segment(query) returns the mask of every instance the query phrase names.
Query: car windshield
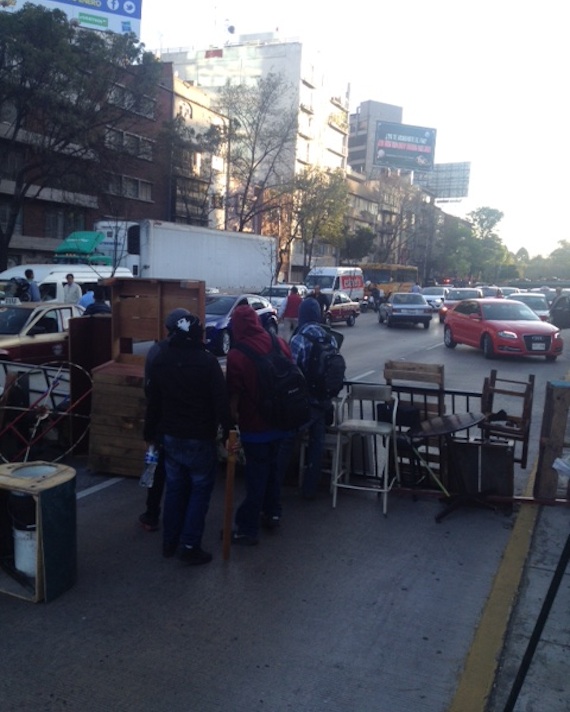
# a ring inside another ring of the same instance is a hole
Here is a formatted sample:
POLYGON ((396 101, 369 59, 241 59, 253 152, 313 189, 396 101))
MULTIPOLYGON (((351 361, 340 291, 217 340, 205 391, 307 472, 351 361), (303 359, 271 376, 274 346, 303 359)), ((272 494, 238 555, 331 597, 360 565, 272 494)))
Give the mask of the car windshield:
POLYGON ((266 298, 275 297, 282 297, 284 298, 288 296, 290 288, 286 287, 277 287, 266 287, 260 292, 261 296, 268 297, 266 298))
POLYGON ((515 303, 506 303, 495 303, 489 304, 481 303, 483 315, 484 319, 490 321, 540 321, 539 316, 525 304, 521 302, 515 303))
POLYGON ((19 333, 30 317, 31 311, 20 307, 6 306, 2 306, 0 309, 0 334, 5 335, 14 335, 19 333))
POLYGON ((462 290, 454 289, 450 289, 447 294, 445 298, 446 301, 459 300, 467 299, 471 299, 480 297, 480 292, 476 289, 468 290, 470 289, 462 290))
POLYGON ((305 281, 305 286, 310 289, 314 289, 317 285, 324 289, 330 289, 333 287, 335 278, 334 276, 320 275, 308 275, 305 281))
POLYGON ((431 295, 443 296, 445 292, 445 288, 435 287, 426 287, 428 288, 423 288, 422 293, 424 296, 427 295, 433 296, 431 295))
POLYGON ((511 298, 524 303, 534 310, 539 310, 548 311, 548 305, 545 297, 541 295, 526 295, 514 294, 511 298))
POLYGON ((393 295, 392 302, 394 304, 412 304, 416 305, 426 303, 422 295, 414 293, 410 293, 408 294, 397 294, 393 295))
POLYGON ((211 295, 206 297, 205 313, 209 315, 225 315, 231 310, 235 303, 237 298, 233 296, 213 296, 211 295))

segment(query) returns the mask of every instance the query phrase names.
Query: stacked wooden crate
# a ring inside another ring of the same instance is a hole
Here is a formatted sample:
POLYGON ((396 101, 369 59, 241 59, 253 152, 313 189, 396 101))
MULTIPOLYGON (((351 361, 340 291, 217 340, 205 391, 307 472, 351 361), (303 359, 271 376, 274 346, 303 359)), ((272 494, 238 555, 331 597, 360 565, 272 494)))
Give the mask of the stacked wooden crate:
POLYGON ((146 352, 152 343, 165 337, 164 323, 167 315, 175 308, 183 307, 205 319, 205 283, 199 281, 129 279, 116 279, 111 283, 112 327, 112 360, 94 369, 92 373, 93 383, 89 453, 90 466, 96 470, 120 475, 138 477, 141 473, 145 448, 143 433, 145 407, 144 386, 144 362, 146 352))

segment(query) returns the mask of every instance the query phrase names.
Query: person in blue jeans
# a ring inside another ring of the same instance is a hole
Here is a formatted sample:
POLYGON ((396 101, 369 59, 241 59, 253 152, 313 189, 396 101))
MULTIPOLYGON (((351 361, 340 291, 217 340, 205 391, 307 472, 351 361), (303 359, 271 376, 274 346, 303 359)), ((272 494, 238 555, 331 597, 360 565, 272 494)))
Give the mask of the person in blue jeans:
MULTIPOLYGON (((311 395, 311 418, 308 428, 308 441, 305 467, 302 480, 301 493, 304 499, 312 500, 316 497, 321 478, 323 453, 325 440, 327 419, 332 412, 332 403, 330 399, 323 400, 311 395)), ((318 340, 322 340, 330 336, 332 345, 338 348, 339 344, 322 323, 321 308, 317 300, 310 297, 304 300, 300 306, 298 327, 290 342, 290 346, 293 359, 305 376, 310 392, 312 385, 309 365, 314 344, 308 338, 304 338, 304 333, 318 340)), ((280 456, 283 462, 282 467, 287 465, 292 445, 286 445, 280 456)))
POLYGON ((203 341, 203 327, 198 317, 183 309, 176 309, 167 317, 168 338, 160 342, 148 367, 145 389, 147 402, 144 431, 144 438, 147 444, 163 444, 166 484, 163 513, 163 556, 168 557, 176 555, 188 564, 197 565, 209 563, 212 559, 212 554, 202 549, 202 540, 217 468, 216 437, 220 425, 227 439, 231 423, 229 403, 224 376, 217 358, 206 350, 203 341))
MULTIPOLYGON (((258 544, 260 525, 269 530, 279 527, 281 516, 281 504, 278 456, 281 444, 289 434, 277 429, 265 421, 260 413, 260 397, 255 362, 247 355, 235 347, 228 353, 226 377, 233 419, 239 424, 240 439, 245 455, 245 473, 246 495, 235 514, 235 529, 232 535, 232 543, 249 546, 258 544)), ((256 312, 252 307, 244 305, 236 308, 232 314, 232 331, 235 344, 242 343, 262 355, 269 354, 272 348, 271 336, 263 327, 256 312)), ((290 347, 280 337, 278 341, 284 354, 291 359, 290 347)))

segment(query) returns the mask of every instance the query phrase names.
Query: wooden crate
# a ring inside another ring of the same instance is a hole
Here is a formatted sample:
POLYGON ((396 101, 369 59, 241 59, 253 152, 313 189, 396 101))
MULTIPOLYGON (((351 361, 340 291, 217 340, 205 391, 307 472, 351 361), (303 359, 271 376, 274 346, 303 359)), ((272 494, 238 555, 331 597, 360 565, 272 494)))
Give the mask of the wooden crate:
POLYGON ((89 461, 92 468, 102 472, 139 478, 144 464, 145 444, 143 440, 144 417, 146 405, 144 393, 144 370, 145 350, 136 349, 146 344, 147 348, 155 341, 165 337, 164 320, 173 309, 183 307, 204 319, 205 305, 205 283, 196 281, 129 279, 116 279, 111 281, 113 318, 112 322, 112 348, 113 360, 99 366, 92 370, 93 383, 89 448, 89 461))

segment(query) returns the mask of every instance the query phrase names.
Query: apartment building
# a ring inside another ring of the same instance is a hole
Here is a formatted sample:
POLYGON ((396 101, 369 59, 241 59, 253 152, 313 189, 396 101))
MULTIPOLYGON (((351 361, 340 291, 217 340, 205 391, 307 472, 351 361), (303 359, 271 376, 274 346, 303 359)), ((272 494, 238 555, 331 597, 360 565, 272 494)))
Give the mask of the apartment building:
POLYGON ((376 178, 381 174, 381 170, 373 165, 375 153, 375 142, 376 122, 383 121, 398 123, 402 122, 403 108, 397 106, 375 101, 370 100, 362 102, 357 108, 355 112, 349 115, 348 164, 354 172, 363 174, 368 178, 376 178))

